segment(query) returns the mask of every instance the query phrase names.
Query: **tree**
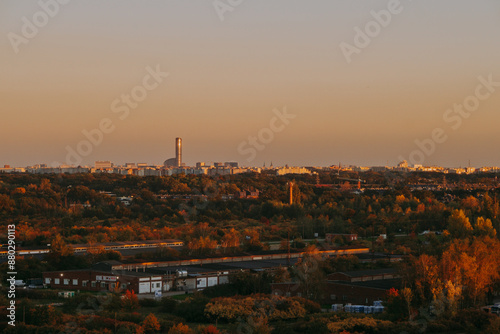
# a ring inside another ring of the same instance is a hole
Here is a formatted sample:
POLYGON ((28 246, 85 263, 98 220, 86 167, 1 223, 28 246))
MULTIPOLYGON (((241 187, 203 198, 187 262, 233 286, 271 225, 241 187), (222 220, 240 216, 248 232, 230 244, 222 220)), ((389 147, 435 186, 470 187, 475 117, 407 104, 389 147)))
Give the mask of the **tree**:
POLYGON ((239 233, 233 228, 231 228, 228 232, 227 230, 224 236, 223 236, 221 244, 224 250, 224 251, 229 248, 233 250, 239 247, 240 246, 240 242, 239 233))
POLYGON ((201 334, 219 334, 220 332, 215 326, 211 325, 208 326, 203 328, 201 327, 198 328, 198 332, 201 334))
POLYGON ((401 290, 401 295, 404 301, 407 308, 409 320, 410 321, 412 320, 411 311, 411 302, 413 298, 413 293, 411 289, 411 288, 406 287, 401 290))
POLYGON ((185 325, 181 323, 179 323, 175 325, 168 331, 168 334, 191 334, 193 333, 189 326, 185 325))
POLYGON ((150 313, 144 320, 142 323, 142 326, 146 334, 151 333, 155 333, 159 331, 161 327, 156 317, 153 313, 150 313))
POLYGON ((325 278, 323 272, 320 267, 320 263, 322 262, 321 256, 318 249, 314 246, 308 246, 305 250, 305 254, 299 260, 295 266, 294 271, 294 276, 298 281, 305 295, 305 297, 314 300, 318 298, 322 289, 322 284, 325 278))
POLYGON ((463 210, 454 210, 452 214, 448 220, 448 230, 453 237, 460 238, 464 238, 470 235, 473 229, 468 217, 467 218, 463 210))
POLYGON ((127 310, 129 311, 133 311, 139 308, 139 304, 137 295, 135 294, 134 290, 127 290, 125 295, 122 300, 122 307, 127 310))
POLYGON ((443 254, 441 262, 442 278, 443 281, 451 281, 454 285, 463 286, 464 296, 471 305, 477 305, 478 301, 483 299, 488 291, 492 289, 494 284, 500 279, 500 253, 496 250, 500 249, 500 240, 488 237, 476 238, 472 241, 467 240, 455 240, 443 254))
POLYGON ((11 199, 8 195, 0 194, 0 212, 3 211, 10 212, 14 209, 15 203, 15 201, 11 199))
POLYGON ((212 252, 216 249, 217 245, 217 241, 212 239, 208 236, 204 237, 200 236, 199 238, 191 240, 188 244, 187 247, 190 251, 191 254, 196 254, 200 255, 205 253, 206 252, 212 252))
POLYGON ((495 197, 495 200, 493 199, 486 193, 483 197, 481 204, 482 213, 488 218, 494 219, 497 218, 498 214, 500 210, 499 208, 499 204, 495 197))
POLYGON ((269 334, 271 333, 271 329, 268 323, 268 321, 267 317, 263 316, 256 316, 252 317, 248 317, 248 325, 251 327, 248 329, 251 329, 251 333, 260 334, 269 334))
POLYGON ((448 309, 452 315, 455 313, 458 308, 458 303, 462 295, 462 289, 458 284, 454 284, 454 283, 448 280, 445 285, 447 303, 448 309))
POLYGON ((57 234, 51 243, 50 251, 49 253, 55 257, 66 256, 72 255, 73 253, 73 249, 72 247, 67 245, 60 234, 57 234))
POLYGON ((393 288, 387 291, 387 295, 384 304, 389 315, 395 320, 403 319, 405 315, 405 302, 403 298, 397 289, 393 288))
POLYGON ((462 206, 463 207, 474 212, 478 211, 480 207, 480 204, 478 200, 473 196, 469 196, 461 202, 462 206))
POLYGON ((244 242, 245 246, 248 251, 258 251, 262 250, 264 246, 260 240, 260 235, 258 230, 256 229, 250 229, 244 231, 245 238, 244 242))
POLYGON ((496 236, 497 232, 494 228, 492 223, 490 219, 486 219, 483 217, 478 217, 475 224, 474 229, 474 234, 478 236, 488 236, 493 238, 496 236))
POLYGON ((439 267, 437 259, 435 257, 425 254, 423 254, 417 258, 411 257, 410 260, 412 272, 407 283, 412 284, 416 292, 419 304, 430 301, 438 295, 442 291, 441 281, 439 275, 439 267))

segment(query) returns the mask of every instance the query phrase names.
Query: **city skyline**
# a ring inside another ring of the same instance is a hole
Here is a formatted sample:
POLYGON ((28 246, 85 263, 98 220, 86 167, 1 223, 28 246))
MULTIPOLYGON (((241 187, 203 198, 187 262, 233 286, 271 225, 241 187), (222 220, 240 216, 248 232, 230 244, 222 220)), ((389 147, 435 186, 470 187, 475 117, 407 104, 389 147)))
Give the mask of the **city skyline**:
POLYGON ((448 0, 439 2, 386 1, 317 2, 313 5, 299 1, 245 1, 230 10, 217 9, 212 2, 198 1, 142 4, 126 1, 60 3, 58 9, 42 8, 38 2, 3 1, 0 7, 0 48, 4 57, 0 60, 3 121, 0 127, 1 156, 0 165, 27 166, 39 163, 65 163, 69 148, 74 149, 92 133, 97 144, 92 144, 81 164, 90 165, 99 160, 109 160, 121 164, 132 161, 158 164, 175 155, 172 138, 184 138, 183 159, 188 166, 200 161, 237 161, 243 166, 281 165, 302 166, 327 166, 341 163, 365 166, 397 165, 401 160, 424 156, 422 165, 456 167, 471 166, 500 166, 497 150, 500 99, 500 46, 495 40, 499 26, 500 3, 490 0, 474 2, 448 0), (26 38, 27 24, 53 10, 47 21, 26 38), (285 110, 295 118, 282 123, 272 121, 285 110), (249 138, 258 138, 260 133, 265 140, 253 146, 249 138), (246 153, 250 147, 255 147, 255 154, 246 153))

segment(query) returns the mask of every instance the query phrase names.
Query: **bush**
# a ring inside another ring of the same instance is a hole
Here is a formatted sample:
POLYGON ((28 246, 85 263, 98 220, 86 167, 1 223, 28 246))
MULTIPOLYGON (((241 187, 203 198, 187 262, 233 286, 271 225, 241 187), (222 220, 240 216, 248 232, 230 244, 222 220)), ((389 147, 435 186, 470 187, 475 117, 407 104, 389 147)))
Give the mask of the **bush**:
POLYGON ((205 314, 212 319, 220 319, 230 322, 234 322, 241 318, 245 318, 256 315, 264 315, 272 321, 277 320, 281 320, 301 318, 306 315, 306 310, 297 300, 290 298, 278 296, 261 294, 256 295, 241 297, 236 296, 231 298, 225 297, 216 298, 212 300, 206 305, 205 314))
POLYGON ((218 285, 210 287, 207 288, 203 290, 203 294, 209 298, 224 297, 228 297, 233 296, 239 294, 238 288, 236 288, 234 284, 225 284, 221 285, 218 285))
POLYGON ((492 320, 490 323, 490 324, 485 331, 486 334, 500 334, 500 317, 496 317, 498 318, 492 320))
POLYGON ((158 301, 154 299, 149 298, 139 299, 139 305, 142 307, 156 307, 160 306, 160 301, 158 301))
POLYGON ((179 323, 171 328, 168 332, 168 334, 192 334, 192 332, 190 328, 188 326, 181 323, 179 323))
POLYGON ((314 320, 299 323, 294 326, 294 330, 298 333, 305 333, 324 334, 328 334, 330 333, 329 329, 327 325, 324 321, 319 321, 316 319, 312 319, 314 320))
POLYGON ((198 293, 180 303, 176 306, 174 314, 185 319, 186 321, 191 322, 206 323, 207 319, 204 312, 209 299, 203 295, 198 293))
POLYGON ((427 331, 431 333, 438 333, 454 331, 462 329, 462 326, 458 323, 454 321, 447 319, 444 318, 429 322, 427 326, 427 331))
MULTIPOLYGON (((17 289, 16 292, 16 297, 19 298, 40 299, 61 299, 63 298, 58 296, 58 292, 53 290, 39 289, 17 289)), ((7 293, 3 294, 6 295, 7 293)))
POLYGON ((163 297, 160 302, 162 311, 168 313, 173 313, 175 310, 178 303, 177 301, 173 299, 168 297, 163 297))
POLYGON ((477 309, 465 309, 458 311, 456 316, 452 320, 458 323, 465 329, 470 333, 479 333, 483 332, 486 328, 497 316, 477 309))
POLYGON ((21 323, 17 323, 16 326, 7 326, 7 328, 1 333, 16 334, 51 334, 60 332, 56 329, 56 328, 48 326, 38 326, 26 325, 21 323))
POLYGON ((321 308, 320 304, 317 303, 308 299, 300 297, 293 297, 290 299, 298 301, 301 305, 303 305, 305 309, 308 314, 321 313, 321 308))
POLYGON ((371 333, 375 334, 382 333, 386 334, 392 332, 394 327, 393 323, 389 321, 377 320, 370 317, 364 317, 362 318, 348 318, 344 320, 337 322, 331 322, 327 324, 329 331, 335 333, 339 333, 343 331, 354 332, 358 332, 370 334, 371 333))
POLYGON ((215 326, 211 325, 210 325, 206 327, 201 327, 200 325, 197 329, 197 332, 201 334, 220 334, 220 332, 215 326))
MULTIPOLYGON (((292 325, 281 321, 275 324, 273 329, 272 334, 285 334, 294 333, 294 331, 292 329, 292 325)), ((320 334, 322 333, 318 333, 316 334, 320 334)))
POLYGON ((85 292, 77 294, 72 298, 64 299, 62 309, 64 313, 71 314, 75 314, 76 311, 83 311, 90 310, 96 312, 104 308, 105 311, 112 312, 118 311, 120 309, 121 299, 119 295, 115 294, 97 295, 85 292))
MULTIPOLYGON (((141 323, 143 319, 143 315, 137 312, 130 313, 126 312, 117 312, 116 314, 117 320, 122 321, 133 322, 131 323, 139 324, 141 323)), ((114 317, 114 313, 112 316, 114 317)))

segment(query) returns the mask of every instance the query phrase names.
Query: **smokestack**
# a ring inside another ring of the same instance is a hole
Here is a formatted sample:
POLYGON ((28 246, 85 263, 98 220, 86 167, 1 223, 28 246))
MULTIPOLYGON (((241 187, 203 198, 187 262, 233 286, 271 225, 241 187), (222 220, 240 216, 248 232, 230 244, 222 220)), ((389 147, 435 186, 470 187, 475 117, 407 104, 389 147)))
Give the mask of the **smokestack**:
POLYGON ((176 138, 176 166, 179 167, 182 165, 182 139, 180 138, 176 138))

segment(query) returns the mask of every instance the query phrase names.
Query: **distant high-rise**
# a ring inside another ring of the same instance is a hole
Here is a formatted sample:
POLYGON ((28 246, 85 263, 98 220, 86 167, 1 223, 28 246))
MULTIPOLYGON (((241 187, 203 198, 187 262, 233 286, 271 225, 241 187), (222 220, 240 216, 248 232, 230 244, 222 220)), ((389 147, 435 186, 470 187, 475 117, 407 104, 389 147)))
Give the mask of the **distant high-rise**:
POLYGON ((176 138, 176 165, 177 167, 181 167, 182 165, 182 139, 180 138, 176 138))
POLYGON ((113 168, 113 163, 112 163, 109 161, 95 161, 95 169, 108 169, 113 168))
POLYGON ((180 138, 176 138, 175 141, 175 158, 171 158, 166 160, 163 164, 167 167, 181 167, 183 166, 182 159, 182 139, 180 138))

